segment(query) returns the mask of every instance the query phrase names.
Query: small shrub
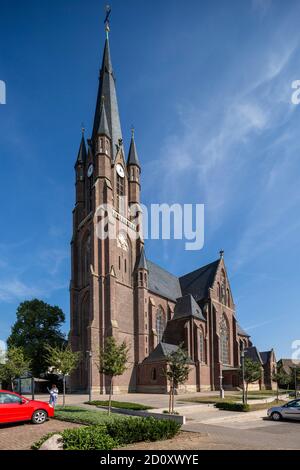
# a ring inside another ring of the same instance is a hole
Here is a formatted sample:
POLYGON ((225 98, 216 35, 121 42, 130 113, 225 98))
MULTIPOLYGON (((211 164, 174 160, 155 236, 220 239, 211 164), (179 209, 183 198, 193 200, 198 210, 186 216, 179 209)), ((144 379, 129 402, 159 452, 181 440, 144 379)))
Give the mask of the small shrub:
POLYGON ((64 450, 111 450, 117 447, 117 443, 112 437, 107 434, 105 425, 100 425, 96 426, 92 426, 85 428, 72 429, 66 430, 62 433, 64 446, 64 450))
POLYGON ((174 411, 171 413, 169 413, 169 410, 163 410, 163 414, 177 415, 181 414, 179 412, 175 411, 174 411))
POLYGON ((227 402, 223 401, 225 402, 220 402, 215 404, 215 407, 222 410, 234 411, 241 412, 246 412, 250 411, 250 406, 246 404, 241 403, 227 402))
POLYGON ((145 441, 155 441, 173 438, 179 431, 182 425, 170 420, 158 420, 152 417, 147 418, 129 418, 125 420, 117 420, 106 424, 108 434, 120 445, 130 444, 131 443, 145 441))

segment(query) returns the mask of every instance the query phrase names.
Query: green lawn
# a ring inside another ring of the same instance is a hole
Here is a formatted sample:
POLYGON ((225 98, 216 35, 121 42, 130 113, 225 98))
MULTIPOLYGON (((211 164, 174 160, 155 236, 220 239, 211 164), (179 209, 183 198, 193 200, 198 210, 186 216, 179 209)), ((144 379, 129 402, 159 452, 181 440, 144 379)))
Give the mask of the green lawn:
MULTIPOLYGON (((119 409, 136 410, 140 410, 140 411, 152 409, 154 408, 150 406, 147 406, 135 403, 124 402, 116 401, 112 400, 112 407, 119 408, 119 409)), ((91 405, 99 407, 106 407, 109 405, 109 401, 101 400, 96 400, 89 402, 85 402, 85 404, 91 405)))
POLYGON ((91 410, 87 410, 81 407, 77 406, 67 406, 63 407, 58 405, 55 410, 55 419, 75 423, 89 425, 93 425, 104 424, 113 421, 117 419, 126 419, 123 415, 117 414, 113 414, 109 416, 107 412, 103 412, 91 410))

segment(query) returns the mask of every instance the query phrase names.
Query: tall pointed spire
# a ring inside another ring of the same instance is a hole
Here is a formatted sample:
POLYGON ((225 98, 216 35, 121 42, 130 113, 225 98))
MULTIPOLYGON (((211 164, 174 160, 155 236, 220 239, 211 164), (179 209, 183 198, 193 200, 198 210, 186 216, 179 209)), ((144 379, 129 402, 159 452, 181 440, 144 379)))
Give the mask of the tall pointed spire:
POLYGON ((83 127, 82 130, 82 137, 79 150, 76 164, 84 164, 86 160, 87 154, 85 141, 84 132, 85 131, 83 127))
POLYGON ((134 129, 133 127, 131 131, 132 133, 131 142, 128 156, 127 165, 135 165, 139 167, 140 169, 140 165, 138 156, 135 143, 134 133, 134 129))
MULTIPOLYGON (((96 137, 99 127, 101 119, 102 102, 104 96, 105 104, 105 109, 108 127, 112 143, 112 156, 114 160, 121 141, 123 142, 119 113, 115 83, 115 79, 112 66, 109 43, 108 34, 106 38, 101 69, 100 73, 98 93, 93 130, 93 138, 96 137)), ((107 30, 107 23, 106 28, 107 30)))
POLYGON ((141 269, 148 270, 147 259, 146 260, 145 250, 143 246, 142 248, 139 260, 137 265, 137 269, 141 269))
POLYGON ((98 130, 98 134, 100 135, 104 135, 110 138, 111 136, 108 124, 106 112, 105 107, 104 97, 102 97, 102 102, 100 114, 100 121, 98 130))

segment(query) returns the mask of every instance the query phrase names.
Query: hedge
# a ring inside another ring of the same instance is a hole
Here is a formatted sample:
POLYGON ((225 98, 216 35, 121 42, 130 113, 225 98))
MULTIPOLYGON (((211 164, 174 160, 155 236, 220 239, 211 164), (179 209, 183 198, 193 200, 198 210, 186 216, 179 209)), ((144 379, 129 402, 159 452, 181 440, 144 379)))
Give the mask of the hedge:
POLYGON ((72 429, 66 430, 62 432, 63 442, 63 446, 64 450, 111 450, 117 447, 117 443, 112 437, 107 434, 105 426, 97 425, 99 426, 92 426, 85 428, 72 429))
POLYGON ((171 420, 158 420, 152 417, 146 418, 129 418, 125 420, 117 420, 111 423, 110 422, 106 424, 107 431, 110 436, 117 441, 120 445, 124 445, 136 442, 147 441, 154 441, 168 439, 172 438, 179 432, 181 425, 171 420))
POLYGON ((239 412, 246 412, 250 411, 250 406, 246 404, 241 403, 229 402, 220 402, 215 404, 215 407, 222 410, 236 411, 239 412))

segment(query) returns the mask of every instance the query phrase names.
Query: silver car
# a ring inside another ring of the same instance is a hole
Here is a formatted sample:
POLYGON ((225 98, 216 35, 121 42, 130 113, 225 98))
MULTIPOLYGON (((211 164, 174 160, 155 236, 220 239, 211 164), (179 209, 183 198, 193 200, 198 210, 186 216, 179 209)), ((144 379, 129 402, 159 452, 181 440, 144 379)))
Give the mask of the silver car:
POLYGON ((275 421, 279 421, 282 419, 300 420, 300 399, 295 399, 281 406, 273 407, 269 409, 268 409, 267 413, 270 418, 275 421))

